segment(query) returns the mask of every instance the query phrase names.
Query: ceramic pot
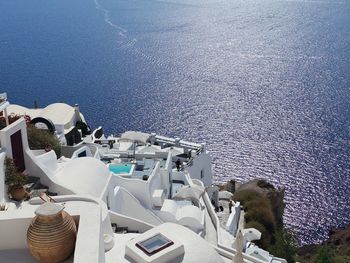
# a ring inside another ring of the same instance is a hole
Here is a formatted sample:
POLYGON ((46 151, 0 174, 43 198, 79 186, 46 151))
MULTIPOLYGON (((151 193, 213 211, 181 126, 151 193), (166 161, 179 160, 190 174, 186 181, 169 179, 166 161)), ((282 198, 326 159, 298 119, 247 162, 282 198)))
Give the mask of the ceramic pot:
POLYGON ((21 201, 25 199, 27 197, 27 193, 24 187, 23 186, 19 186, 21 187, 12 188, 9 192, 13 200, 17 201, 21 201))
POLYGON ((60 262, 68 258, 74 250, 76 238, 76 226, 74 220, 67 212, 63 211, 64 207, 61 205, 53 203, 45 203, 35 210, 36 215, 33 219, 27 231, 27 243, 31 253, 38 261, 45 263, 55 263, 60 262))

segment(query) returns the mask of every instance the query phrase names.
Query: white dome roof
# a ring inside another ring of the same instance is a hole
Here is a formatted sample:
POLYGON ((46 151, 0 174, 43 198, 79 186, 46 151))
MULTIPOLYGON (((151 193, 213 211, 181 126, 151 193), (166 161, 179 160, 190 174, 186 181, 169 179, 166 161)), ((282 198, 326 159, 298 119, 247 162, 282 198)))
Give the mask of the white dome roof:
POLYGON ((43 117, 49 119, 56 125, 65 125, 69 123, 74 117, 75 115, 75 111, 74 107, 64 103, 53 103, 44 108, 41 112, 41 117, 43 117))
POLYGON ((59 181, 62 186, 66 186, 77 194, 88 194, 99 198, 103 192, 109 180, 110 173, 106 165, 102 162, 94 158, 90 157, 83 157, 81 158, 77 158, 70 161, 55 175, 59 181))
POLYGON ((8 114, 13 113, 21 115, 27 114, 28 115, 33 119, 37 117, 42 117, 50 120, 56 125, 65 125, 70 123, 73 119, 75 116, 75 108, 67 104, 63 103, 53 103, 42 109, 30 109, 19 105, 11 104, 9 105, 8 110, 8 114))
POLYGON ((176 214, 176 220, 177 218, 179 224, 185 226, 189 227, 191 229, 196 232, 203 230, 204 226, 201 222, 202 222, 202 212, 199 208, 192 205, 190 205, 179 208, 176 214))

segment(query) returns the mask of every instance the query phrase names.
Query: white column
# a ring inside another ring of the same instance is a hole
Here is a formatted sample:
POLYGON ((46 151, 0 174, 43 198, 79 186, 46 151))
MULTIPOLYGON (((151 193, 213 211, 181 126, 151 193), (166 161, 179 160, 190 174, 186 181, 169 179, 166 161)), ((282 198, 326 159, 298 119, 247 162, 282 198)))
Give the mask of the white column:
POLYGON ((180 145, 180 140, 182 140, 178 137, 176 137, 175 140, 175 146, 179 147, 180 145))
POLYGON ((6 126, 10 125, 9 124, 8 116, 6 107, 4 110, 4 115, 6 123, 6 126))
POLYGON ((75 122, 80 121, 81 119, 80 113, 80 109, 79 104, 75 104, 74 106, 75 114, 75 122))

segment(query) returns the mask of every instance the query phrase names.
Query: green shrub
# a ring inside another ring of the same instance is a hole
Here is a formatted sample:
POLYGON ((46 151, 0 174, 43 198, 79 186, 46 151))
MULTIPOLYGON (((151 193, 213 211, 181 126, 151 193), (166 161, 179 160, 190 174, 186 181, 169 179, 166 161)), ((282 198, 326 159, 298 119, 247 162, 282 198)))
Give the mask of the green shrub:
POLYGON ((250 207, 247 211, 245 215, 245 218, 246 222, 255 221, 256 221, 262 224, 266 229, 268 231, 272 234, 275 230, 276 226, 275 222, 271 209, 269 209, 265 207, 250 207))
POLYGON ((55 152, 58 158, 61 156, 61 146, 59 141, 57 137, 53 134, 52 134, 47 130, 42 129, 38 129, 34 126, 30 124, 27 128, 28 137, 28 141, 30 149, 35 150, 46 149, 47 145, 51 145, 52 148, 55 152))
POLYGON ((325 245, 323 245, 319 250, 316 259, 316 263, 331 263, 331 256, 330 249, 325 245))
POLYGON ((275 237, 275 241, 273 245, 269 247, 268 251, 275 256, 280 257, 286 259, 288 263, 295 263, 295 259, 294 258, 297 251, 297 245, 295 239, 291 233, 290 233, 285 229, 280 229, 275 232, 274 237, 275 237))
POLYGON ((350 256, 340 256, 336 255, 338 256, 334 256, 332 260, 332 263, 350 263, 350 256))
POLYGON ((15 164, 11 158, 6 157, 4 164, 5 164, 5 183, 8 187, 10 191, 12 189, 10 188, 14 188, 25 185, 27 181, 27 180, 25 176, 20 172, 18 170, 15 164))

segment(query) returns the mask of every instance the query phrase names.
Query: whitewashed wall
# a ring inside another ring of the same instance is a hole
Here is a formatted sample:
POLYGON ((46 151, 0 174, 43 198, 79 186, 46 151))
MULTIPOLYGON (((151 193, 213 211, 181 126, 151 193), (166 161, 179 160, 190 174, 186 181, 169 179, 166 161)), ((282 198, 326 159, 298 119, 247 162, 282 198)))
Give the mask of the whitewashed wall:
POLYGON ((114 190, 114 186, 118 186, 122 187, 126 189, 141 202, 142 205, 148 208, 151 208, 151 199, 148 193, 148 185, 146 181, 138 180, 140 179, 135 179, 123 178, 120 176, 113 175, 112 179, 114 182, 112 186, 114 190))
MULTIPOLYGON (((12 153, 11 139, 11 135, 12 135, 18 131, 21 130, 22 141, 23 149, 23 153, 28 147, 28 143, 27 134, 26 123, 24 118, 21 118, 16 121, 8 126, 0 130, 0 139, 2 148, 5 150, 6 156, 13 158, 12 153)), ((28 161, 25 157, 25 165, 27 166, 28 161)))
POLYGON ((117 213, 130 217, 138 219, 148 223, 152 225, 158 225, 162 223, 162 221, 149 210, 145 209, 136 198, 132 195, 125 189, 121 187, 116 187, 113 192, 113 196, 110 196, 110 210, 117 213))
POLYGON ((212 182, 212 164, 211 166, 212 161, 211 156, 210 157, 209 152, 206 151, 201 153, 194 158, 193 163, 192 165, 188 167, 188 171, 192 179, 197 179, 201 180, 204 184, 206 186, 211 186, 212 182), (205 177, 201 178, 201 171, 203 171, 205 177))

